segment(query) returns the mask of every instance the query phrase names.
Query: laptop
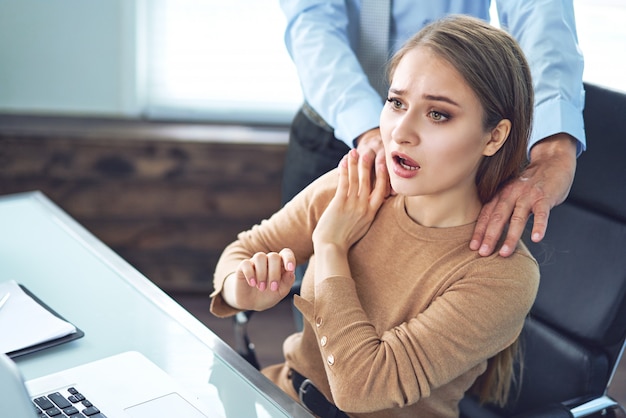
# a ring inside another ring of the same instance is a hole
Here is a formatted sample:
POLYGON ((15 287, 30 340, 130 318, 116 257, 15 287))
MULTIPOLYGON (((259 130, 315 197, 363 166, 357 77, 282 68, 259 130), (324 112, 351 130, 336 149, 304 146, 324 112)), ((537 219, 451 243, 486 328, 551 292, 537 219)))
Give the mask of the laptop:
POLYGON ((210 408, 188 393, 164 371, 138 352, 130 351, 28 381, 24 381, 15 363, 4 354, 0 354, 0 383, 2 404, 0 411, 1 417, 24 418, 46 417, 59 412, 55 417, 124 418, 172 417, 201 418, 224 417, 220 407, 210 408))

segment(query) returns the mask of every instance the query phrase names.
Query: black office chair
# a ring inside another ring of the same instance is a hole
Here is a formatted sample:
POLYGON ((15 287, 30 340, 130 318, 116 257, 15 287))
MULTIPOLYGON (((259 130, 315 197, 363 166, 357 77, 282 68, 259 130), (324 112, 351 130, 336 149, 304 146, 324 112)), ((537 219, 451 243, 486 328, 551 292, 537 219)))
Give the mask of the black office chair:
MULTIPOLYGON (((256 355, 255 346, 251 341, 248 334, 248 324, 254 312, 255 311, 244 311, 237 313, 234 317, 234 350, 254 367, 260 370, 261 366, 256 355)), ((294 324, 297 331, 302 330, 303 324, 302 314, 293 306, 294 324)), ((297 280, 292 287, 290 294, 286 297, 290 300, 292 300, 294 294, 299 294, 300 288, 300 284, 297 280)))
MULTIPOLYGON (((541 266, 541 283, 537 299, 526 322, 522 335, 523 358, 521 375, 518 364, 518 383, 514 386, 510 400, 503 409, 487 405, 482 406, 469 394, 461 403, 461 418, 545 418, 596 416, 626 417, 625 409, 607 395, 607 390, 624 349, 626 334, 626 95, 586 84, 585 122, 589 148, 579 159, 575 181, 567 201, 551 211, 547 235, 540 244, 532 244, 525 239, 541 266)), ((258 367, 254 348, 247 336, 246 328, 249 315, 242 313, 237 316, 235 328, 238 352, 258 367)))
POLYGON ((579 159, 575 181, 568 200, 551 212, 547 234, 542 243, 529 245, 541 267, 541 281, 537 299, 526 322, 522 335, 523 357, 521 376, 506 407, 480 406, 474 397, 468 396, 461 404, 462 418, 543 417, 626 416, 625 409, 607 395, 607 390, 622 355, 626 336, 626 95, 586 84, 585 122, 589 148, 579 159))
POLYGON ((261 367, 256 354, 254 343, 251 342, 248 333, 248 323, 254 311, 243 311, 237 313, 234 317, 234 350, 259 371, 261 367))

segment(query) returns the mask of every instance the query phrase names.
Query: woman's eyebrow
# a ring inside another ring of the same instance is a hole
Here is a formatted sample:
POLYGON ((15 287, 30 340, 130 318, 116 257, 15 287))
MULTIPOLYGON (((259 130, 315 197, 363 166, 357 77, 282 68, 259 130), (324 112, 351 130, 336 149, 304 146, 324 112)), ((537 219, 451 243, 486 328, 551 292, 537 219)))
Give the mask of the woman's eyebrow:
MULTIPOLYGON (((458 103, 449 97, 448 96, 431 94, 423 94, 422 99, 430 101, 438 101, 448 103, 457 107, 462 107, 458 103)), ((406 90, 390 87, 389 92, 397 95, 402 96, 406 94, 406 90)))
POLYGON ((425 100, 435 101, 439 101, 443 102, 448 103, 457 107, 461 107, 459 104, 450 98, 446 96, 434 95, 428 94, 426 94, 422 96, 425 100))
POLYGON ((389 90, 390 93, 394 93, 394 94, 402 96, 405 92, 406 91, 402 89, 398 89, 396 88, 390 87, 389 90))

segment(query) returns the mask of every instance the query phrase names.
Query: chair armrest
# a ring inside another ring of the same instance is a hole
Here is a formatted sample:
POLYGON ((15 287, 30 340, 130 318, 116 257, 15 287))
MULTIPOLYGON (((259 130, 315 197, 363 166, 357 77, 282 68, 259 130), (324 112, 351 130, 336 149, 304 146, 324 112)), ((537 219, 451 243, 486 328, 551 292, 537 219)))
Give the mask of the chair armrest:
POLYGON ((254 367, 258 370, 260 370, 260 365, 257 358, 254 344, 250 342, 247 328, 249 319, 252 314, 252 311, 244 312, 246 311, 237 313, 234 317, 234 339, 235 351, 240 355, 254 367))

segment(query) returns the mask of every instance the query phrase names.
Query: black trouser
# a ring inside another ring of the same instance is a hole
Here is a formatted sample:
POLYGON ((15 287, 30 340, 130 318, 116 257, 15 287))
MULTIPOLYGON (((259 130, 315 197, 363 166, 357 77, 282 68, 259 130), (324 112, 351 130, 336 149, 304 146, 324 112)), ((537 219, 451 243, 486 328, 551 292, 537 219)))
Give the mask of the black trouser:
MULTIPOLYGON (((301 108, 295 116, 290 129, 289 142, 284 167, 282 185, 282 206, 286 203, 317 178, 323 174, 337 167, 341 159, 350 149, 345 143, 335 137, 331 128, 315 122, 301 108)), ((292 289, 298 293, 303 276, 308 264, 308 260, 297 260, 298 264, 296 271, 296 280, 292 289)), ((294 307, 293 311, 296 330, 302 330, 302 317, 300 312, 294 307)))
POLYGON ((292 123, 289 136, 289 142, 284 166, 282 186, 282 205, 290 200, 303 189, 321 175, 337 167, 341 159, 350 149, 345 143, 335 137, 333 131, 314 122, 300 108, 292 123))

